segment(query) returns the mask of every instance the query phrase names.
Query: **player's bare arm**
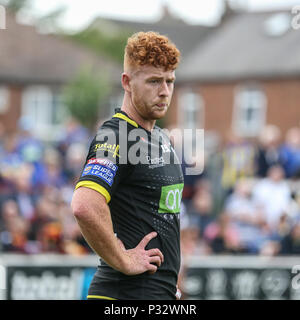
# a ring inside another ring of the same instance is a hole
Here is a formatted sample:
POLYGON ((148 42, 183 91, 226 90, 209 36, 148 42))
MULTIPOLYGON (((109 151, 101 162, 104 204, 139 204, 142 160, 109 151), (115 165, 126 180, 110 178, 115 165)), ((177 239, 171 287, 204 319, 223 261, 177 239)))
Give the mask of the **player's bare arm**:
POLYGON ((146 235, 134 249, 126 250, 123 244, 114 234, 110 212, 109 208, 104 197, 100 193, 88 188, 82 187, 75 190, 72 202, 72 211, 80 227, 82 233, 88 243, 97 254, 108 264, 113 268, 127 275, 134 275, 146 272, 155 273, 157 269, 163 262, 164 258, 162 252, 158 249, 145 250, 145 248, 152 239, 157 236, 156 232, 152 232, 146 235))

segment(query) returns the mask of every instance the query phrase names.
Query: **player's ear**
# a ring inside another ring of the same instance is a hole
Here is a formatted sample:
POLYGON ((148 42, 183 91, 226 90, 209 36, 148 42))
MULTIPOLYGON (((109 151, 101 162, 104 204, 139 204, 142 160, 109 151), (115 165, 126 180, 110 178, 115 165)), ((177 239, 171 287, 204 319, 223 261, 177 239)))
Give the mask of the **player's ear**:
POLYGON ((123 89, 128 92, 131 92, 130 81, 131 79, 129 74, 125 72, 123 73, 122 74, 121 80, 123 89))

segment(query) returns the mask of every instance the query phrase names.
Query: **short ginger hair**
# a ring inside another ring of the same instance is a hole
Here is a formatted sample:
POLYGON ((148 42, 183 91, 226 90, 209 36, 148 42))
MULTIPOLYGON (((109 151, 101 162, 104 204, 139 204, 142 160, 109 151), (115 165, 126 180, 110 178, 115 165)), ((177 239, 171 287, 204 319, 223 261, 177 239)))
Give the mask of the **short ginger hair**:
POLYGON ((166 71, 172 70, 172 71, 176 69, 180 61, 180 52, 175 45, 175 44, 170 41, 169 38, 156 32, 151 31, 147 32, 139 32, 134 34, 128 39, 127 44, 125 48, 124 61, 124 70, 127 71, 133 68, 146 65, 157 67, 162 67, 166 71))

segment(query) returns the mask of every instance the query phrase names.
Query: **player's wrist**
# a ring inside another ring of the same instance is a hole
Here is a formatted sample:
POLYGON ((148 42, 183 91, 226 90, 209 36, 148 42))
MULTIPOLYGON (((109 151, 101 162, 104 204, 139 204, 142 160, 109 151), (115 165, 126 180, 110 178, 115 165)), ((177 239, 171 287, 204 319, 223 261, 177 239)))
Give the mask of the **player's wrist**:
POLYGON ((130 265, 130 261, 131 261, 129 256, 127 252, 123 252, 121 258, 120 262, 120 266, 119 271, 126 275, 129 275, 130 273, 130 269, 131 269, 130 265))

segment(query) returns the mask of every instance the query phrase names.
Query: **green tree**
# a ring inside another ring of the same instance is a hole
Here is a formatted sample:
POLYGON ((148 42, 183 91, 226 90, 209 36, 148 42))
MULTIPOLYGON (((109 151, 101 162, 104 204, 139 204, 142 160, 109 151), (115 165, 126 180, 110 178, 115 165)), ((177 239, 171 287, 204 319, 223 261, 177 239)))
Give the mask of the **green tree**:
POLYGON ((126 31, 121 31, 116 34, 111 35, 103 32, 95 28, 88 28, 75 34, 69 35, 68 37, 80 44, 94 51, 95 53, 103 56, 104 55, 115 60, 116 62, 121 63, 123 62, 124 49, 126 45, 128 36, 131 34, 126 31))
POLYGON ((108 78, 103 75, 96 75, 89 69, 86 68, 81 70, 70 83, 66 85, 63 91, 63 100, 71 115, 83 125, 92 130, 93 130, 98 118, 100 110, 107 98, 110 92, 110 87, 108 78))
POLYGON ((46 33, 50 33, 50 32, 54 33, 65 34, 59 24, 59 19, 61 19, 66 12, 67 7, 62 5, 57 7, 43 15, 39 15, 35 12, 33 2, 32 0, 0 0, 0 5, 2 5, 10 12, 16 14, 22 11, 22 13, 34 20, 34 24, 41 30, 46 33))
POLYGON ((16 13, 20 11, 21 9, 28 8, 31 4, 31 0, 0 0, 0 4, 5 6, 9 11, 16 13))

